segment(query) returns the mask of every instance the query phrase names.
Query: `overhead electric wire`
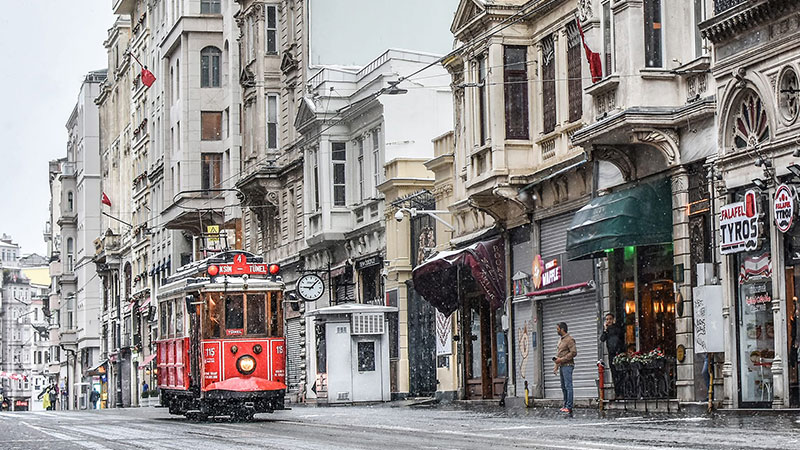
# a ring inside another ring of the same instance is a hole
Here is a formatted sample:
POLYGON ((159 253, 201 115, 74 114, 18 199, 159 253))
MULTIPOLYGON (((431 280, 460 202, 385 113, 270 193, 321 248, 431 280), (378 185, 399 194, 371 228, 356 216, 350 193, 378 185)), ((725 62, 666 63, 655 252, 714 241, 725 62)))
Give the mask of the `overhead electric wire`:
MULTIPOLYGON (((440 64, 447 59, 482 40, 487 39, 505 29, 533 14, 539 10, 539 8, 533 8, 529 11, 524 11, 537 0, 531 0, 522 6, 518 12, 504 19, 492 28, 486 31, 483 35, 477 36, 441 57, 405 76, 400 76, 395 84, 395 86, 404 81, 414 81, 409 79, 438 64, 440 64)), ((344 116, 339 120, 317 133, 311 138, 304 137, 294 144, 312 141, 314 141, 327 131, 339 124, 346 118, 348 118, 357 113, 360 109, 353 111, 347 111, 348 115, 344 116)), ((382 87, 382 89, 358 101, 367 104, 384 93, 387 89, 382 87)), ((271 153, 251 163, 255 166, 274 157, 271 153)), ((238 171, 220 182, 221 186, 232 179, 241 175, 243 171, 238 171)), ((221 196, 217 196, 206 201, 203 206, 208 205, 209 202, 221 196)), ((336 116, 342 112, 338 110, 336 116)))
MULTIPOLYGON (((437 65, 482 41, 487 39, 534 14, 541 10, 546 5, 536 5, 528 10, 527 9, 538 0, 532 0, 521 6, 519 11, 501 21, 480 35, 476 36, 453 50, 407 75, 398 77, 397 81, 390 83, 395 87, 404 81, 414 81, 413 77, 437 65)), ((350 110, 351 105, 337 111, 332 118, 322 120, 323 124, 342 114, 340 118, 310 137, 303 137, 292 145, 301 145, 307 142, 314 142, 326 132, 349 118, 366 109, 370 102, 385 93, 389 89, 383 88, 356 102, 363 104, 354 110, 350 110)), ((276 159, 274 153, 269 153, 251 163, 251 167, 256 167, 264 162, 276 159)), ((238 170, 219 182, 219 186, 224 186, 230 181, 237 177, 241 178, 245 170, 238 170)), ((200 207, 194 209, 198 211, 218 209, 216 208, 204 208, 212 201, 220 198, 224 195, 220 194, 206 200, 200 207)), ((409 86, 409 88, 447 88, 451 85, 437 87, 429 86, 409 86)), ((145 224, 161 216, 160 215, 142 222, 145 224)), ((491 85, 506 83, 489 83, 491 85)), ((444 74, 435 76, 444 76, 444 74)))

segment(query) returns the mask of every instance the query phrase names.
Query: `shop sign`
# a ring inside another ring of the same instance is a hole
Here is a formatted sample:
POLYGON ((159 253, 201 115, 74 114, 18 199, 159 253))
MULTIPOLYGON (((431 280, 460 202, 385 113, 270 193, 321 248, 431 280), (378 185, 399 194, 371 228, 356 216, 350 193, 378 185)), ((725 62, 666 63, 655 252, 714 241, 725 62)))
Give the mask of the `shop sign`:
POLYGON ((437 356, 444 356, 452 354, 452 315, 446 316, 437 310, 435 310, 436 324, 436 352, 437 356))
POLYGON ((721 239, 720 250, 721 254, 732 254, 748 250, 754 250, 758 247, 759 226, 756 195, 754 191, 750 190, 745 193, 745 198, 743 202, 735 202, 721 207, 720 212, 720 229, 721 239))
POLYGON ((746 297, 746 303, 752 306, 766 304, 771 302, 772 300, 768 293, 761 293, 746 297))
POLYGON ((774 201, 774 219, 779 231, 785 233, 791 228, 793 222, 794 210, 794 198, 791 188, 785 184, 781 184, 776 191, 774 201))
POLYGON ((19 406, 26 407, 28 406, 28 401, 24 400, 17 400, 15 403, 16 406, 21 407, 19 406))
POLYGON ((532 264, 532 279, 534 287, 537 290, 541 288, 555 283, 561 280, 561 268, 556 259, 544 263, 540 255, 536 255, 532 264))
POLYGON ((381 263, 382 259, 381 257, 376 255, 376 256, 369 257, 355 262, 355 269, 358 270, 362 270, 362 269, 378 265, 381 263))

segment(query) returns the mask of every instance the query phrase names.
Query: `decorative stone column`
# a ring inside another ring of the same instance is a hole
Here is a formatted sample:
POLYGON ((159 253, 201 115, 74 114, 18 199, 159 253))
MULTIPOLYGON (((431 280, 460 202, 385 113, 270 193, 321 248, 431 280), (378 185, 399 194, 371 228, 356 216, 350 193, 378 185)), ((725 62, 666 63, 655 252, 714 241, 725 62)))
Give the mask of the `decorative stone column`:
POLYGON ((683 266, 683 282, 679 283, 675 279, 675 296, 679 294, 684 303, 683 308, 676 308, 675 326, 676 340, 676 345, 683 345, 685 349, 685 356, 683 362, 677 361, 677 379, 676 383, 678 399, 682 401, 694 401, 694 350, 692 294, 691 285, 691 245, 689 219, 686 208, 689 202, 689 195, 688 190, 689 184, 687 170, 680 165, 671 171, 673 241, 673 264, 677 267, 683 266), (676 314, 682 309, 682 315, 676 314))
POLYGON ((772 209, 776 186, 772 186, 769 190, 768 200, 762 203, 765 217, 762 226, 769 227, 768 231, 770 235, 771 244, 772 284, 772 303, 775 355, 772 365, 773 393, 772 407, 776 409, 783 408, 788 406, 785 380, 784 375, 784 361, 788 361, 787 355, 786 322, 786 292, 784 268, 783 234, 774 226, 772 209))

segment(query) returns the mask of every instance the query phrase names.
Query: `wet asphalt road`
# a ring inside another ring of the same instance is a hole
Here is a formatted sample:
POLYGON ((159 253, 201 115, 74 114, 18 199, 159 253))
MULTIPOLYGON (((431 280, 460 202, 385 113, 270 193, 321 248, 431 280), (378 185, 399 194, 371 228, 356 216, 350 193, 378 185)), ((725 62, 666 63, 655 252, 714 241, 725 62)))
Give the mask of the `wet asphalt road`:
POLYGON ((443 406, 415 408, 380 405, 376 406, 332 407, 295 406, 294 410, 261 415, 251 422, 233 422, 223 418, 201 423, 170 415, 163 408, 139 408, 93 411, 0 412, 0 449, 185 449, 202 450, 252 448, 285 449, 497 449, 507 448, 639 450, 656 448, 705 449, 800 449, 800 413, 769 414, 649 415, 610 412, 601 417, 596 411, 577 410, 573 418, 566 418, 553 409, 504 409, 492 406, 443 406))

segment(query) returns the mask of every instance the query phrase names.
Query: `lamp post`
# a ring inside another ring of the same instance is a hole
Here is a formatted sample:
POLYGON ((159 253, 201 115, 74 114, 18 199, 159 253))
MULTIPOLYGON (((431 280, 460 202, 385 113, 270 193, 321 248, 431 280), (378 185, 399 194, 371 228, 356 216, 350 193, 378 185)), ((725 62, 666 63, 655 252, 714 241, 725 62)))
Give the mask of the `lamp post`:
POLYGON ((428 215, 437 221, 441 223, 451 231, 454 231, 455 229, 452 225, 443 219, 436 214, 451 214, 450 211, 444 210, 419 210, 415 208, 409 208, 401 207, 395 214, 395 218, 398 222, 402 222, 406 212, 413 218, 420 214, 424 214, 428 215))

